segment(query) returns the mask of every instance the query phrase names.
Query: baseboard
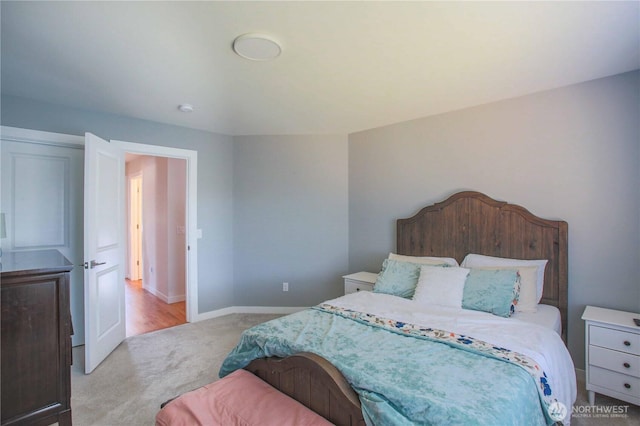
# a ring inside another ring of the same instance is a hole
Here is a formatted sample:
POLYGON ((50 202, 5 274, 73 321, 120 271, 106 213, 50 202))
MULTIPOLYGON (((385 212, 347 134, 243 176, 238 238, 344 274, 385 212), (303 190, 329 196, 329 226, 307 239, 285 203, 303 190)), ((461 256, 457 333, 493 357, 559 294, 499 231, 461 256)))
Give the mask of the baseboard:
POLYGON ((166 303, 170 304, 184 301, 186 300, 186 296, 184 294, 182 295, 171 296, 167 297, 167 301, 166 303))
POLYGON ((149 286, 145 286, 144 281, 143 282, 142 288, 160 299, 165 303, 170 303, 169 300, 168 296, 163 293, 160 291, 155 287, 149 286))
POLYGON ((198 314, 196 318, 191 322, 195 322, 215 318, 226 315, 235 314, 289 314, 301 311, 308 308, 306 307, 283 307, 249 306, 234 306, 198 314))
POLYGON ((160 299, 165 303, 170 304, 185 301, 186 299, 186 295, 181 295, 169 296, 158 290, 157 288, 149 286, 145 286, 143 281, 142 288, 160 299))

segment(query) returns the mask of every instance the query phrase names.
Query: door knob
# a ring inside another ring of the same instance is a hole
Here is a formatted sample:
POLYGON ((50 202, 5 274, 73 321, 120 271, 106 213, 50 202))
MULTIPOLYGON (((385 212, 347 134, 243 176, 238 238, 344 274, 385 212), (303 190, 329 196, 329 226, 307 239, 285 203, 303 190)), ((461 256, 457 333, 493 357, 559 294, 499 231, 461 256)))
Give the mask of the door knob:
POLYGON ((95 260, 91 260, 90 263, 90 269, 92 269, 96 267, 97 266, 106 264, 106 262, 96 262, 95 260))

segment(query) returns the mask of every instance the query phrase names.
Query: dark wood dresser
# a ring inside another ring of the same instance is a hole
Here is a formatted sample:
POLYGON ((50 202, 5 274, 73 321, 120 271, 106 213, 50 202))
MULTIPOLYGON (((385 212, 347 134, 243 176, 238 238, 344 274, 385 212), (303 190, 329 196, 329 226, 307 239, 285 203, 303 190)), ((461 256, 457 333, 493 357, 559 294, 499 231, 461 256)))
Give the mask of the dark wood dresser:
POLYGON ((57 422, 61 425, 71 425, 71 407, 70 403, 71 389, 70 376, 71 354, 71 324, 69 300, 69 273, 74 266, 55 249, 23 252, 5 252, 0 259, 1 263, 0 283, 1 291, 1 402, 0 409, 2 425, 48 425, 57 422))

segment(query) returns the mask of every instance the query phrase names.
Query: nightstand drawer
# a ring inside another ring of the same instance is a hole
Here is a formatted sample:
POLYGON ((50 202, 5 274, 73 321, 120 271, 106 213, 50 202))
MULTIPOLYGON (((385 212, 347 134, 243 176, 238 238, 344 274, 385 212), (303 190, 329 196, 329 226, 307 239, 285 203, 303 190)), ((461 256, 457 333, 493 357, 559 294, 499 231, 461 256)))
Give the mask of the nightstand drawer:
POLYGON ((353 293, 361 291, 372 291, 375 283, 377 279, 378 274, 369 272, 363 271, 343 276, 344 280, 344 293, 347 294, 353 293))
POLYGON ((585 320, 586 364, 586 388, 590 405, 594 405, 596 392, 635 404, 640 405, 640 330, 632 319, 640 317, 640 313, 628 312, 591 306, 587 306, 581 318, 585 320))
POLYGON ((640 379, 608 370, 593 366, 590 366, 589 371, 589 383, 595 385, 600 386, 625 395, 631 396, 635 398, 640 398, 640 379))
POLYGON ((612 350, 592 345, 589 345, 589 361, 590 365, 604 368, 635 377, 640 378, 640 356, 612 350))
POLYGON ((611 329, 594 325, 590 325, 589 338, 588 344, 602 347, 624 352, 636 355, 640 355, 640 334, 633 333, 611 329))
POLYGON ((366 283, 359 281, 345 280, 344 287, 345 285, 345 294, 348 294, 360 291, 372 291, 375 284, 366 283))

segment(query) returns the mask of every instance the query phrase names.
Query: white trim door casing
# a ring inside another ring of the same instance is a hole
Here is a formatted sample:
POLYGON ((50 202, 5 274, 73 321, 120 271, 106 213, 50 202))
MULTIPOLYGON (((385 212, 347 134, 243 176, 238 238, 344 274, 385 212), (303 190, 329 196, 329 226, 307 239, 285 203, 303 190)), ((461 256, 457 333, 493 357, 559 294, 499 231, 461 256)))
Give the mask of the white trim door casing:
POLYGON ((185 215, 186 219, 185 227, 187 231, 185 235, 187 248, 185 256, 186 274, 185 280, 186 302, 186 322, 193 322, 198 320, 198 252, 197 241, 198 237, 197 220, 197 151, 128 142, 116 140, 111 140, 112 144, 119 147, 122 152, 143 155, 166 157, 186 160, 187 168, 187 179, 185 215))
POLYGON ((125 183, 124 164, 124 154, 118 146, 101 139, 87 132, 85 138, 84 224, 85 312, 85 374, 90 373, 126 338, 125 300, 124 288, 125 252, 124 187, 125 183))

